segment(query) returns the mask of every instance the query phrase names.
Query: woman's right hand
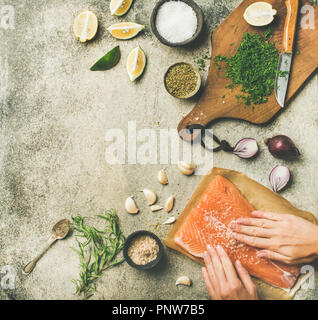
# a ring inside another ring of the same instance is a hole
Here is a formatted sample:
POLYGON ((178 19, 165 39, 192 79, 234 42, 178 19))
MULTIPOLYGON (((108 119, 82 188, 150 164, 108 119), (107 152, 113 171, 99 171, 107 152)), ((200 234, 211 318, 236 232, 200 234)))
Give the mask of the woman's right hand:
POLYGON ((279 261, 288 264, 297 264, 310 262, 318 257, 318 226, 300 217, 294 215, 273 213, 268 212, 254 211, 253 214, 254 218, 240 218, 229 226, 233 231, 232 235, 236 240, 251 246, 261 249, 257 253, 258 257, 279 261))

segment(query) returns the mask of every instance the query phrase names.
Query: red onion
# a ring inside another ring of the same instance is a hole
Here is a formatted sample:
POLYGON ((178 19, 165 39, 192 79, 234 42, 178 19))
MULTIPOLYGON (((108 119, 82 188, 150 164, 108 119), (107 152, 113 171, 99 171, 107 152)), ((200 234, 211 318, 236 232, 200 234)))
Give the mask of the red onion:
POLYGON ((236 155, 241 158, 245 158, 246 159, 254 157, 257 154, 258 150, 258 146, 256 140, 252 138, 245 138, 241 140, 235 145, 233 152, 236 155))
POLYGON ((268 147, 271 154, 276 158, 289 160, 297 158, 301 155, 299 151, 296 147, 293 141, 288 137, 284 135, 278 135, 274 137, 269 139, 265 139, 265 143, 268 147))
POLYGON ((269 176, 269 180, 271 185, 274 192, 278 192, 282 190, 288 183, 290 179, 291 175, 290 176, 290 171, 287 167, 279 165, 276 165, 272 170, 269 176))

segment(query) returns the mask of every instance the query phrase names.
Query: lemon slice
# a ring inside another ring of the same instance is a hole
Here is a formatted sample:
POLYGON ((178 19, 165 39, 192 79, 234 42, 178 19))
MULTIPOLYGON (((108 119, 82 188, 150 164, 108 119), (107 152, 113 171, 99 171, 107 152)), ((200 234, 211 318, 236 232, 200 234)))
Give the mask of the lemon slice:
POLYGON ((269 24, 274 20, 274 16, 275 16, 277 12, 276 10, 272 8, 272 5, 266 2, 255 2, 246 9, 244 13, 244 18, 248 24, 255 26, 264 26, 269 24))
POLYGON ((130 39, 134 37, 141 31, 146 28, 144 27, 146 26, 135 23, 129 22, 122 22, 124 23, 119 23, 111 25, 107 30, 111 33, 113 37, 118 38, 116 39, 126 40, 130 39))
POLYGON ((97 18, 93 12, 89 11, 86 11, 81 13, 75 18, 73 26, 73 31, 76 37, 82 42, 93 39, 96 34, 98 26, 98 22, 97 18))
POLYGON ((146 62, 146 58, 145 54, 142 49, 138 46, 138 47, 132 50, 128 56, 127 61, 127 70, 129 77, 131 81, 135 81, 137 78, 141 76, 145 68, 146 62))
POLYGON ((112 15, 121 16, 127 13, 130 8, 132 4, 133 0, 111 0, 110 5, 111 16, 112 15))

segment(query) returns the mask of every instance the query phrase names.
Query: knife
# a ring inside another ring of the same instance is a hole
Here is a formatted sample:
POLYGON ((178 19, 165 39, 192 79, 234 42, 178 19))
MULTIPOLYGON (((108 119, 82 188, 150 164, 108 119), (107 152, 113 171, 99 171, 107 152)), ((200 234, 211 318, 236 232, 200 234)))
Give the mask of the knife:
POLYGON ((296 27, 298 14, 299 4, 299 0, 286 0, 285 2, 287 9, 287 14, 285 23, 283 36, 284 36, 283 42, 284 52, 279 55, 278 69, 276 77, 275 86, 275 95, 277 100, 279 104, 282 108, 285 106, 285 102, 288 89, 288 85, 293 57, 293 50, 295 34, 296 27))

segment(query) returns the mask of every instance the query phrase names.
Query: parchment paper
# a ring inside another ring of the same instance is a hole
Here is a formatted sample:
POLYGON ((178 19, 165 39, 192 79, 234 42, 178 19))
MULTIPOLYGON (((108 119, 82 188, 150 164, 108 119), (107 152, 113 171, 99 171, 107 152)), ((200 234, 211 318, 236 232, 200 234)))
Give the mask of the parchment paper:
MULTIPOLYGON (((205 190, 210 182, 218 175, 221 175, 231 181, 238 189, 241 193, 251 204, 256 210, 260 210, 280 213, 283 214, 292 214, 306 219, 316 224, 318 223, 313 214, 297 209, 288 201, 281 196, 243 174, 239 172, 226 169, 214 168, 205 176, 187 204, 185 208, 178 218, 164 242, 168 247, 186 255, 200 264, 204 264, 203 259, 195 257, 177 245, 173 239, 177 231, 181 226, 184 220, 190 212, 196 205, 201 195, 205 190)), ((272 286, 258 279, 253 279, 257 287, 260 298, 270 300, 288 300, 292 299, 303 280, 304 276, 300 276, 293 289, 287 292, 282 289, 272 286)))

